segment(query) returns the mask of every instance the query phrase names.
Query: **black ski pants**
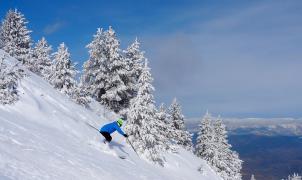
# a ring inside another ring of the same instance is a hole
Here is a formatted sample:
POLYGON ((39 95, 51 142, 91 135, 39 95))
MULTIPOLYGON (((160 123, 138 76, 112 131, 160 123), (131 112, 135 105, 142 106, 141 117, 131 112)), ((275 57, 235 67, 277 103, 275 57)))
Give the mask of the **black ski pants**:
POLYGON ((103 131, 99 132, 105 137, 106 141, 110 142, 112 139, 111 135, 109 134, 111 133, 105 132, 101 132, 103 131))

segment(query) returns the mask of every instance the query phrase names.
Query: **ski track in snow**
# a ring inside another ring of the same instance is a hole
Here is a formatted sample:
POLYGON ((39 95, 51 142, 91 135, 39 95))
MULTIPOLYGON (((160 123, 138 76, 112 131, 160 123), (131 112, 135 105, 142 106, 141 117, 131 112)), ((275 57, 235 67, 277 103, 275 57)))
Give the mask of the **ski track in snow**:
MULTIPOLYGON (((114 141, 110 146, 103 143, 103 138, 99 133, 85 124, 87 122, 98 127, 107 122, 116 118, 115 114, 106 110, 93 101, 93 110, 88 110, 72 102, 64 95, 54 89, 40 77, 28 72, 28 76, 21 80, 19 87, 20 100, 15 105, 4 106, 0 105, 0 180, 67 180, 71 179, 74 180, 124 179, 173 180, 201 180, 221 180, 209 167, 204 161, 196 157, 191 153, 181 149, 178 154, 166 154, 166 160, 165 167, 158 166, 140 159, 126 142, 124 138, 117 133, 113 134, 114 141), (197 170, 200 165, 204 165, 206 173, 200 173, 197 170), (125 155, 126 159, 122 160, 117 156, 125 155), (104 118, 103 115, 109 119, 104 118)), ((0 57, 4 54, 0 49, 0 57)))

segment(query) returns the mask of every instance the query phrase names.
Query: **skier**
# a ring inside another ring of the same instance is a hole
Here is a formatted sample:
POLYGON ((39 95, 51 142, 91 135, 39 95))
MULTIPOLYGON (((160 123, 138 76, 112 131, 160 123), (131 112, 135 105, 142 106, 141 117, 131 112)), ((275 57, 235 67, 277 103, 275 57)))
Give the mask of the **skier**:
POLYGON ((121 118, 118 119, 118 120, 105 125, 101 127, 101 129, 99 131, 105 138, 104 142, 105 144, 107 140, 109 143, 112 139, 113 138, 109 135, 111 134, 116 131, 117 131, 126 138, 128 137, 128 135, 124 133, 120 127, 121 127, 123 123, 123 119, 121 118))

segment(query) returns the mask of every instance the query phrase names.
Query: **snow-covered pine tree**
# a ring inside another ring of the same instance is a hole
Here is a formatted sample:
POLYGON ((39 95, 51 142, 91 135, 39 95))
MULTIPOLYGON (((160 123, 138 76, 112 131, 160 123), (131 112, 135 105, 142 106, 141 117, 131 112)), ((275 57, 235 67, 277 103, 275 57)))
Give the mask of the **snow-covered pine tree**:
POLYGON ((200 125, 200 129, 198 133, 196 145, 195 150, 195 154, 200 157, 206 160, 219 175, 225 180, 241 180, 241 176, 240 172, 242 167, 242 162, 239 158, 239 154, 231 150, 231 146, 228 142, 227 137, 227 132, 225 126, 222 122, 221 118, 214 119, 211 115, 207 112, 203 118, 200 125))
POLYGON ((164 139, 164 141, 165 149, 168 150, 174 151, 175 149, 175 148, 171 141, 169 136, 171 133, 171 129, 169 125, 170 125, 168 119, 167 111, 164 104, 162 103, 159 108, 156 112, 156 118, 161 122, 161 126, 159 126, 159 132, 157 133, 160 133, 164 139))
POLYGON ((51 76, 50 74, 49 80, 50 78, 50 83, 57 89, 58 89, 63 93, 68 95, 68 96, 72 97, 76 83, 75 80, 76 70, 74 65, 71 61, 70 56, 70 52, 69 54, 68 49, 64 43, 61 43, 58 48, 58 50, 54 55, 54 61, 52 65, 51 76))
POLYGON ((217 171, 217 165, 222 162, 219 160, 217 146, 215 143, 215 132, 212 121, 213 121, 213 117, 207 112, 204 117, 203 117, 199 126, 200 129, 199 129, 196 142, 195 150, 195 154, 199 157, 205 160, 212 166, 215 171, 217 171))
POLYGON ((88 90, 94 99, 105 105, 116 112, 128 107, 131 96, 129 93, 129 87, 126 86, 124 80, 128 73, 126 64, 121 55, 120 44, 116 37, 115 32, 110 26, 108 31, 103 31, 99 28, 93 40, 90 44, 86 45, 89 49, 90 56, 88 61, 84 65, 84 69, 83 78, 85 85, 89 86, 88 90))
POLYGON ((165 123, 167 127, 168 125, 169 127, 168 114, 167 116, 167 111, 163 102, 159 107, 157 111, 157 116, 158 120, 159 120, 165 123))
POLYGON ((214 142, 216 147, 218 160, 219 160, 219 163, 215 164, 214 164, 217 169, 217 171, 221 176, 224 180, 240 180, 242 179, 240 171, 241 171, 242 166, 242 162, 239 158, 239 156, 237 152, 231 150, 232 146, 228 143, 227 134, 226 128, 222 121, 220 117, 216 118, 213 123, 214 129, 214 142))
POLYGON ((181 107, 176 98, 175 97, 172 103, 169 108, 169 113, 171 120, 171 125, 176 129, 181 130, 185 129, 184 118, 184 117, 181 112, 181 107))
POLYGON ((126 86, 128 86, 130 91, 131 97, 132 98, 136 96, 138 88, 136 85, 137 85, 137 82, 140 75, 143 67, 143 63, 146 59, 144 56, 144 52, 140 50, 140 44, 136 37, 134 42, 125 50, 123 51, 125 55, 124 56, 127 66, 128 74, 125 78, 126 86))
POLYGON ((251 175, 251 180, 256 180, 254 176, 254 174, 251 175))
POLYGON ((80 81, 80 83, 75 85, 74 90, 72 94, 72 98, 76 103, 85 107, 89 107, 89 103, 91 102, 91 99, 88 92, 86 91, 85 90, 85 89, 82 83, 80 81))
POLYGON ((230 175, 232 178, 229 177, 225 179, 229 180, 241 180, 242 178, 241 171, 242 167, 242 163, 243 161, 239 158, 239 154, 235 151, 230 150, 230 157, 227 162, 227 163, 229 166, 230 172, 229 170, 230 174, 230 175))
POLYGON ((17 88, 18 84, 18 80, 24 76, 25 75, 23 70, 20 68, 18 64, 12 65, 8 65, 12 63, 7 63, 5 62, 6 56, 2 56, 4 57, 0 57, 0 104, 4 105, 9 104, 11 104, 17 101, 18 99, 18 93, 17 88))
POLYGON ((170 136, 177 144, 182 146, 188 150, 192 150, 192 144, 191 135, 187 130, 186 132, 184 121, 184 117, 181 111, 181 107, 176 98, 175 98, 169 108, 168 111, 170 122, 170 127, 172 131, 171 132, 170 136))
MULTIPOLYGON (((83 65, 83 73, 81 77, 81 81, 86 92, 91 96, 95 98, 99 94, 105 94, 104 83, 107 75, 104 74, 104 67, 105 61, 103 53, 105 41, 105 36, 103 30, 104 29, 98 28, 96 33, 93 37, 93 41, 85 47, 89 48, 89 58, 83 65)), ((100 101, 100 98, 96 100, 100 101)))
POLYGON ((159 164, 163 165, 163 158, 161 153, 165 149, 164 146, 165 142, 163 142, 166 138, 159 133, 162 122, 156 118, 156 108, 154 104, 154 99, 153 94, 154 88, 152 85, 153 78, 151 77, 150 68, 148 67, 147 60, 138 81, 138 87, 139 87, 137 96, 132 100, 128 113, 128 118, 125 130, 129 136, 128 140, 131 142, 135 149, 142 157, 152 161, 159 164))
POLYGON ((42 39, 38 41, 33 49, 31 62, 30 63, 30 70, 35 73, 45 78, 46 79, 50 76, 51 68, 51 54, 50 54, 52 49, 50 45, 49 45, 44 37, 42 37, 42 39))
POLYGON ((28 23, 22 13, 15 9, 16 10, 9 10, 5 18, 2 22, 0 33, 1 48, 5 51, 11 56, 14 57, 20 61, 24 64, 28 64, 31 54, 31 39, 30 35, 31 31, 27 28, 26 24, 28 23))

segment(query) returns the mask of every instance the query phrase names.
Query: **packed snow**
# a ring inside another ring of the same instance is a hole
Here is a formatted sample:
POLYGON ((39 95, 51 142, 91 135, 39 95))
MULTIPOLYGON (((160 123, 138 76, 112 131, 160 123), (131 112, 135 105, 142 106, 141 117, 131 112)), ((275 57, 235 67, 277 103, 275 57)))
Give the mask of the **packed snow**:
MULTIPOLYGON (((117 118, 115 114, 102 107, 96 102, 92 102, 91 109, 87 109, 81 106, 76 104, 65 95, 54 89, 44 80, 40 77, 26 70, 27 76, 20 80, 18 88, 20 100, 12 105, 0 105, 0 179, 10 180, 15 179, 29 180, 40 179, 54 179, 58 180, 75 179, 87 179, 91 180, 96 179, 168 179, 175 180, 180 179, 217 180, 221 180, 211 168, 207 165, 205 161, 193 155, 192 153, 180 148, 178 153, 169 153, 165 154, 165 162, 164 167, 150 163, 139 158, 129 145, 126 143, 125 138, 117 134, 113 134, 113 142, 109 145, 102 143, 103 139, 97 131, 86 124, 86 122, 98 128, 102 125, 117 118), (123 155, 127 159, 120 159, 118 155, 123 155), (201 167, 201 171, 197 170, 201 167)), ((4 52, 0 50, 0 56, 4 56, 4 52)), ((14 61, 13 57, 7 60, 14 61)))

